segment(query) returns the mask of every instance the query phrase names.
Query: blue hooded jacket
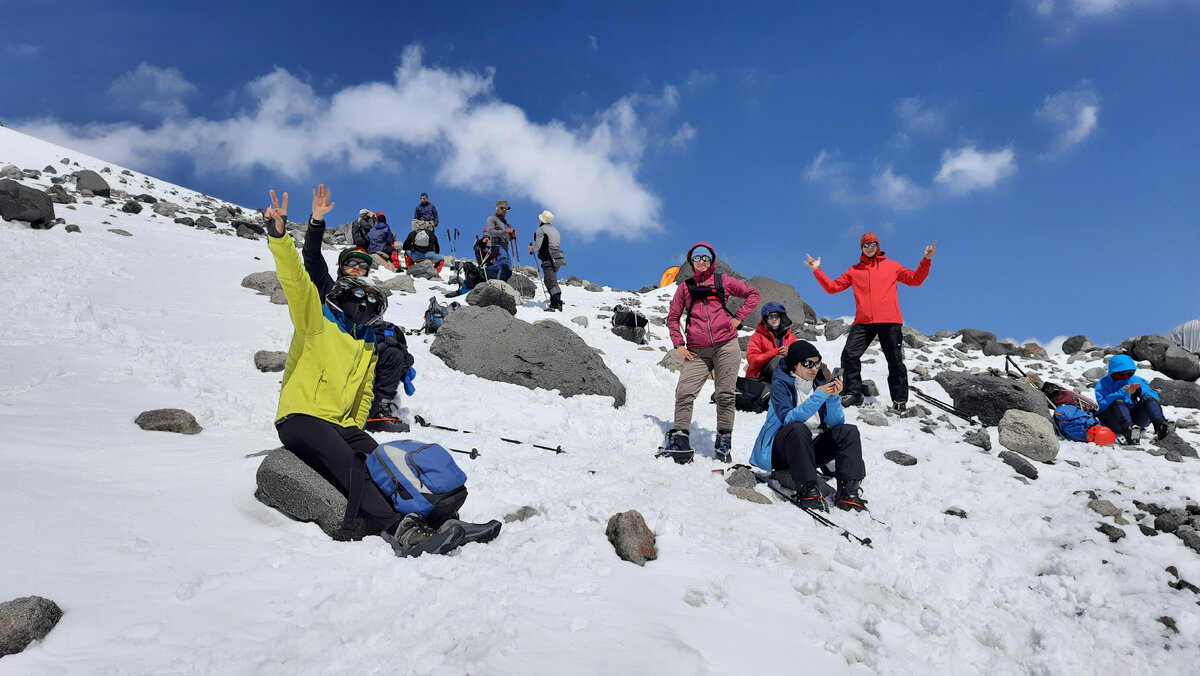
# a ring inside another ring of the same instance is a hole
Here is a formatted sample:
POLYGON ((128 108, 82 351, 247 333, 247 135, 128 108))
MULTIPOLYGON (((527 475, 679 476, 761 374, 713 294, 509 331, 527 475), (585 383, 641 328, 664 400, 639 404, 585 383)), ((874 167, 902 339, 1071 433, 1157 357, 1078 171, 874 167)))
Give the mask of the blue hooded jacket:
POLYGON ((784 360, 780 360, 775 370, 771 387, 771 400, 763 426, 756 440, 750 459, 751 464, 768 471, 773 470, 772 459, 773 440, 780 429, 787 424, 806 421, 814 414, 818 414, 823 425, 833 427, 843 424, 846 419, 839 395, 831 397, 817 388, 826 383, 819 372, 815 378, 813 393, 799 406, 795 405, 798 398, 792 374, 787 372, 784 360))
POLYGON ((367 248, 369 253, 376 253, 394 245, 396 238, 393 232, 385 221, 378 221, 371 229, 368 233, 368 246, 367 248))
POLYGON ((1108 375, 1098 381, 1095 387, 1095 397, 1101 412, 1117 401, 1123 401, 1129 406, 1133 405, 1132 395, 1124 390, 1124 386, 1134 383, 1141 383, 1140 391, 1141 396, 1148 396, 1156 400, 1160 400, 1159 396, 1144 379, 1135 375, 1126 380, 1119 381, 1112 379, 1112 374, 1124 371, 1136 371, 1137 367, 1133 359, 1127 355, 1114 355, 1110 360, 1108 366, 1108 375))

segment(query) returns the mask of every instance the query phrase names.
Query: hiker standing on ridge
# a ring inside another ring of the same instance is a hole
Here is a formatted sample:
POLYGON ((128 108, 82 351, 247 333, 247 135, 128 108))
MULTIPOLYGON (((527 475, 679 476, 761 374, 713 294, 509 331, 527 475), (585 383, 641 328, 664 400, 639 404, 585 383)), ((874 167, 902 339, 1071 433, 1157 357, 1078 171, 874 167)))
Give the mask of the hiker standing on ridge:
POLYGON ((880 247, 878 238, 873 233, 865 233, 860 240, 861 255, 859 263, 853 266, 835 280, 831 280, 820 267, 821 257, 814 259, 808 254, 806 263, 814 273, 818 282, 827 293, 836 294, 852 286, 856 305, 856 316, 847 336, 841 359, 841 365, 844 371, 844 392, 841 403, 846 407, 862 404, 861 379, 861 356, 877 336, 889 368, 888 384, 893 408, 901 412, 905 410, 908 397, 908 376, 903 362, 902 317, 898 303, 897 282, 912 286, 920 286, 928 275, 937 244, 936 240, 925 248, 924 256, 915 272, 888 258, 880 247))
POLYGON ((489 262, 487 268, 487 275, 489 279, 497 279, 507 282, 511 275, 511 259, 509 253, 509 243, 516 238, 516 231, 507 223, 506 216, 511 208, 506 200, 497 200, 495 207, 495 212, 487 217, 485 232, 490 241, 491 251, 489 262))
POLYGON ((761 297, 759 291, 736 278, 715 273, 716 261, 715 250, 706 242, 697 242, 689 251, 687 257, 693 271, 693 277, 678 286, 671 301, 667 322, 672 341, 684 362, 675 393, 674 422, 660 455, 671 457, 679 464, 692 461, 693 453, 689 437, 694 400, 713 371, 717 409, 717 432, 713 451, 718 461, 730 463, 732 435, 735 416, 735 390, 741 355, 737 332, 742 322, 757 306, 761 297), (726 294, 745 299, 737 314, 731 313, 726 306, 726 294), (681 316, 685 317, 684 330, 680 325, 681 316))
POLYGON ((529 254, 535 254, 540 259, 543 272, 543 279, 550 301, 545 310, 550 311, 563 311, 563 305, 561 297, 561 289, 557 281, 557 271, 566 264, 561 247, 561 238, 559 233, 553 225, 554 214, 545 209, 538 217, 540 224, 535 233, 533 242, 529 247, 529 254))
POLYGON ((435 205, 429 201, 427 193, 420 193, 420 203, 416 206, 412 223, 413 230, 425 230, 436 231, 439 224, 439 219, 437 210, 435 205))

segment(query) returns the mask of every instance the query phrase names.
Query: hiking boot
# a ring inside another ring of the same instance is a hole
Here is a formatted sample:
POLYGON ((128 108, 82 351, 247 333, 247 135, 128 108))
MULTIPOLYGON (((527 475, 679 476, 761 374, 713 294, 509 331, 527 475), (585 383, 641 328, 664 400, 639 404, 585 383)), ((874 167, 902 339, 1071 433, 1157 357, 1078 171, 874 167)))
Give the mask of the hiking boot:
POLYGON ((465 535, 465 542, 487 543, 494 539, 500 532, 502 525, 500 521, 494 520, 481 524, 461 521, 455 516, 444 521, 438 529, 439 534, 455 527, 461 528, 465 535))
POLYGON ((818 482, 804 482, 795 494, 794 498, 797 504, 802 508, 820 511, 828 511, 828 510, 819 487, 818 482))
POLYGON ((834 501, 836 506, 843 510, 864 511, 866 500, 862 498, 860 483, 858 480, 838 480, 838 486, 834 501))
POLYGON ((1124 445, 1137 445, 1140 440, 1140 435, 1141 429, 1135 425, 1127 428, 1122 432, 1124 445))
POLYGON ((364 430, 372 432, 383 432, 406 433, 410 431, 410 426, 400 419, 399 409, 392 399, 377 399, 371 409, 364 430))
POLYGON ((902 402, 893 402, 892 409, 897 413, 904 413, 906 410, 906 402, 900 401, 902 402))
POLYGON ((863 402, 863 398, 861 395, 853 394, 845 394, 841 396, 841 403, 844 408, 852 407, 861 405, 863 402))
POLYGON ((732 459, 731 454, 731 433, 727 433, 723 434, 719 433, 716 438, 714 446, 714 454, 717 461, 725 463, 731 463, 732 459))
POLYGON ((382 532, 381 537, 391 545, 396 555, 400 557, 415 557, 424 554, 446 554, 466 542, 465 530, 460 526, 454 525, 441 532, 432 529, 423 518, 416 514, 408 514, 400 521, 393 532, 382 532))
POLYGON ((554 309, 560 312, 564 311, 564 306, 563 302, 560 298, 559 300, 554 300, 551 304, 554 309))
POLYGON ((658 457, 669 457, 679 464, 687 464, 692 461, 694 453, 690 445, 690 439, 687 431, 672 430, 667 433, 663 448, 657 454, 658 457))
POLYGON ((1156 439, 1161 440, 1172 433, 1176 427, 1175 421, 1171 421, 1161 420, 1153 423, 1156 439))

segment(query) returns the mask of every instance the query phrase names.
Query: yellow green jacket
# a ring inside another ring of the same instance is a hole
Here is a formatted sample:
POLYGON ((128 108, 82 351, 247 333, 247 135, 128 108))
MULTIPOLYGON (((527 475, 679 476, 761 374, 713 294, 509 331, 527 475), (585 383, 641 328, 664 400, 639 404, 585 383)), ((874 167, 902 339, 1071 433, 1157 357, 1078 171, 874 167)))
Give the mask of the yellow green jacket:
POLYGON ((304 269, 293 238, 287 233, 280 237, 268 237, 270 250, 275 261, 278 280, 286 296, 294 331, 287 358, 275 423, 289 415, 306 414, 344 427, 365 425, 373 398, 372 386, 377 359, 374 333, 370 328, 355 325, 340 314, 326 307, 304 269))

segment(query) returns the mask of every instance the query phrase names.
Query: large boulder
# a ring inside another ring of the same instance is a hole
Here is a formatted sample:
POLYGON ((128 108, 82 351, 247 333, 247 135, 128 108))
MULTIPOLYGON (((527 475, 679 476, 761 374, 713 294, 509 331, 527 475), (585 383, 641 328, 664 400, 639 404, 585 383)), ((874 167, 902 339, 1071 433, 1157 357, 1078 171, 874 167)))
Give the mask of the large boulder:
POLYGON ((953 404, 967 415, 976 415, 984 424, 993 426, 998 424, 1006 411, 1013 409, 1026 411, 1049 417, 1045 397, 1023 380, 1016 380, 1005 377, 949 371, 944 371, 934 378, 941 385, 953 400, 953 404))
POLYGON ((0 603, 0 657, 21 653, 31 642, 43 640, 56 625, 63 615, 63 611, 54 601, 38 596, 27 596, 0 603))
POLYGON ((55 215, 52 198, 47 193, 22 185, 11 179, 0 180, 0 217, 7 221, 28 221, 33 229, 47 229, 53 225, 55 215))
POLYGON ((1087 336, 1081 334, 1067 338, 1062 345, 1062 350, 1064 354, 1071 355, 1090 350, 1094 348, 1094 346, 1087 336))
POLYGON ((1156 378, 1150 382, 1150 386, 1160 395, 1161 404, 1186 408, 1200 409, 1200 384, 1193 382, 1156 378))
POLYGON ((1016 345, 1008 341, 990 340, 982 346, 982 351, 985 356, 996 356, 1015 355, 1019 351, 1016 345))
POLYGON ((270 295, 278 290, 282 290, 275 271, 274 270, 252 273, 243 278, 241 286, 252 289, 264 295, 270 295))
POLYGON ((1011 409, 1005 412, 999 423, 999 443, 1006 448, 1039 462, 1049 462, 1055 459, 1059 450, 1059 442, 1053 424, 1050 420, 1041 415, 1021 410, 1011 409))
POLYGON ((108 183, 97 172, 90 170, 81 170, 74 173, 77 179, 76 185, 76 189, 80 191, 87 190, 93 195, 97 197, 111 197, 111 189, 108 183))
POLYGON ((439 274, 435 263, 428 259, 423 259, 415 261, 413 265, 407 268, 407 274, 413 277, 421 278, 429 280, 439 279, 439 274))
POLYGON ((850 325, 840 318, 828 321, 825 325, 824 330, 824 336, 827 341, 832 341, 838 339, 850 331, 850 325))
POLYGON ((1200 377, 1200 358, 1181 347, 1163 335, 1153 334, 1139 337, 1128 341, 1128 352, 1134 359, 1149 361, 1154 369, 1161 372, 1170 378, 1183 381, 1194 381, 1200 377))
POLYGON ((151 208, 153 212, 161 216, 172 218, 183 208, 181 206, 165 201, 157 201, 150 204, 154 205, 151 208))
POLYGON ((468 305, 482 307, 496 306, 502 308, 510 314, 515 315, 517 307, 522 304, 520 294, 507 283, 499 280, 488 280, 482 284, 476 285, 467 295, 465 299, 468 305))
MULTIPOLYGON (((786 284, 764 276, 756 276, 745 281, 751 286, 758 290, 761 295, 760 303, 744 322, 744 326, 755 328, 761 320, 761 308, 767 302, 773 301, 780 303, 787 309, 788 313, 794 324, 803 324, 806 320, 815 324, 817 318, 815 312, 808 304, 803 301, 800 295, 792 285, 786 284)), ((728 307, 731 311, 736 313, 741 307, 743 300, 738 298, 729 297, 728 307)))
POLYGON ((465 306, 448 315, 430 347, 430 351, 453 369, 493 381, 510 383, 533 389, 558 390, 565 398, 586 393, 613 397, 615 407, 623 406, 626 398, 625 387, 594 350, 575 333, 552 319, 529 324, 513 317, 500 308, 465 306))
POLYGON ((350 533, 342 533, 341 528, 347 506, 347 499, 319 473, 285 448, 276 448, 264 459, 256 473, 257 489, 254 496, 261 502, 278 510, 290 518, 304 522, 315 522, 327 535, 336 540, 356 540, 379 533, 379 528, 360 516, 355 518, 350 533))
POLYGON ((513 289, 517 291, 522 298, 534 298, 537 293, 537 284, 534 280, 523 274, 513 274, 507 282, 513 289))
POLYGON ((958 334, 965 345, 970 348, 976 348, 981 349, 990 341, 996 341, 996 335, 990 332, 969 328, 959 329, 958 334))

